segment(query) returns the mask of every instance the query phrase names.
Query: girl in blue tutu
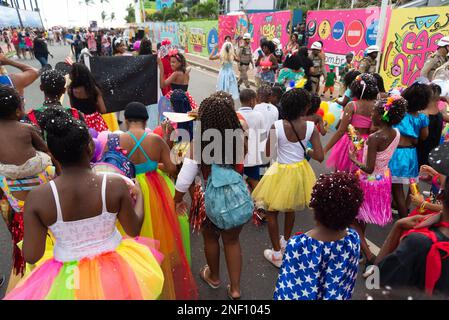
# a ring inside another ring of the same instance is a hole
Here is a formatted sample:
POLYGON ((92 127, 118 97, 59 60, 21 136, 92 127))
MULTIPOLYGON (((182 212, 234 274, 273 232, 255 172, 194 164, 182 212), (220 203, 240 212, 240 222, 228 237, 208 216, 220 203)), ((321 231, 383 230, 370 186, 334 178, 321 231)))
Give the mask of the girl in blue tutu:
POLYGON ((215 54, 216 49, 212 53, 209 58, 211 60, 220 60, 222 65, 219 73, 217 87, 217 91, 223 91, 231 94, 233 99, 235 100, 239 99, 238 81, 233 68, 233 63, 234 61, 238 62, 234 47, 231 42, 225 42, 219 54, 215 54))
POLYGON ((410 179, 418 180, 419 173, 417 145, 428 138, 429 132, 429 120, 428 116, 419 112, 426 108, 430 101, 432 94, 431 88, 426 84, 414 83, 401 94, 407 100, 408 104, 407 112, 403 120, 395 127, 400 131, 401 137, 399 145, 392 157, 389 164, 392 178, 392 192, 400 217, 403 218, 408 215, 408 207, 407 203, 410 204, 410 190, 406 199, 403 189, 403 185, 410 185, 410 179))

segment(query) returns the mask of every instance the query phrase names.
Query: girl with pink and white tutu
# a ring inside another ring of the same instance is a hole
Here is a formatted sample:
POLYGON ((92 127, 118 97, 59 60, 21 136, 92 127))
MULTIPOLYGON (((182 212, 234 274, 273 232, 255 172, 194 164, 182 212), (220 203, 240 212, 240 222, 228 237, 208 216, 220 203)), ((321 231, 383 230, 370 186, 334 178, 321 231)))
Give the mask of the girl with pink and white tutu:
MULTIPOLYGON (((377 85, 377 80, 371 74, 363 74, 356 77, 351 85, 350 89, 352 93, 352 97, 357 100, 350 103, 345 107, 343 116, 340 125, 338 129, 327 145, 324 150, 326 153, 332 149, 331 154, 326 163, 328 167, 336 171, 354 172, 358 170, 352 163, 349 157, 349 152, 352 145, 352 141, 348 135, 348 129, 349 125, 353 126, 357 132, 360 138, 366 140, 369 136, 372 125, 371 114, 379 91, 377 85)), ((358 154, 358 159, 362 160, 362 151, 360 150, 358 154)))
POLYGON ((369 136, 364 146, 362 162, 358 161, 358 155, 356 150, 350 152, 350 159, 359 169, 357 173, 362 188, 364 192, 364 201, 357 216, 355 226, 362 240, 362 249, 367 258, 367 265, 373 264, 375 258, 374 254, 370 251, 364 236, 367 223, 375 224, 383 227, 392 221, 391 199, 392 180, 390 170, 388 166, 392 156, 399 144, 401 135, 398 129, 393 128, 393 126, 399 124, 403 119, 407 109, 407 103, 405 99, 400 96, 393 96, 386 99, 378 100, 371 117, 373 125, 379 130, 369 136))

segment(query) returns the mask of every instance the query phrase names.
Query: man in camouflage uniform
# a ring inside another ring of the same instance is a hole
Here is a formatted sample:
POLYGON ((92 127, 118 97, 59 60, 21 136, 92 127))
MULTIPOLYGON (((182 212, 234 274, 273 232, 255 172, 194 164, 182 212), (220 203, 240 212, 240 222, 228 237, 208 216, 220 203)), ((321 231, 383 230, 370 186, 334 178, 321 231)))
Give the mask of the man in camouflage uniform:
POLYGON ((322 43, 317 41, 312 44, 311 48, 312 52, 309 56, 313 63, 313 71, 310 75, 310 80, 312 84, 312 94, 314 93, 319 94, 320 90, 320 80, 321 76, 324 76, 324 80, 326 80, 327 75, 325 63, 325 57, 322 51, 322 43))
POLYGON ((447 56, 449 52, 449 37, 442 37, 437 44, 438 46, 437 51, 430 55, 427 59, 421 71, 421 77, 425 77, 431 82, 434 78, 435 71, 448 61, 447 56))
POLYGON ((367 73, 372 74, 377 72, 377 58, 380 51, 379 47, 374 45, 375 46, 371 46, 366 49, 366 55, 360 62, 358 70, 362 73, 367 73))
POLYGON ((250 64, 254 67, 254 63, 252 59, 251 36, 248 32, 243 38, 245 44, 239 48, 238 56, 240 77, 238 83, 239 89, 242 83, 245 83, 246 88, 250 89, 250 84, 248 76, 248 72, 250 64))

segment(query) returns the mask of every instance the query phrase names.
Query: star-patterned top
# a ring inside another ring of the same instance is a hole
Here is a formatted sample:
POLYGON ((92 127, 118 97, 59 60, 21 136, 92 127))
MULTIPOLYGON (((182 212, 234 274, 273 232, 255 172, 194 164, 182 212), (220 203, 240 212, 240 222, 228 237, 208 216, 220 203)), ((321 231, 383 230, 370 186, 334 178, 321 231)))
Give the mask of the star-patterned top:
POLYGON ((352 296, 357 276, 360 251, 360 239, 357 233, 353 229, 348 229, 346 237, 338 241, 332 242, 324 242, 313 239, 305 234, 302 234, 291 238, 286 249, 276 287, 274 297, 275 300, 349 300, 352 296))

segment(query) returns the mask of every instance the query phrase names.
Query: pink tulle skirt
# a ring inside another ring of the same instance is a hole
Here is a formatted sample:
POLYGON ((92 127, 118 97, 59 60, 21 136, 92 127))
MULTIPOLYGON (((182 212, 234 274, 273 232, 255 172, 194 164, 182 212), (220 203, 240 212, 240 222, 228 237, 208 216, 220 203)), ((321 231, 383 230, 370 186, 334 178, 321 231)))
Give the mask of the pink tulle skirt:
MULTIPOLYGON (((353 173, 359 169, 352 162, 349 157, 349 153, 350 149, 353 145, 347 134, 344 134, 340 139, 334 146, 331 151, 331 153, 326 163, 327 167, 336 171, 341 171, 353 173)), ((358 152, 358 160, 362 162, 363 156, 363 149, 358 152)), ((366 141, 369 135, 362 135, 362 138, 366 141)))
POLYGON ((364 192, 364 201, 359 211, 359 215, 357 216, 357 220, 371 224, 375 224, 380 226, 384 226, 392 222, 391 197, 392 181, 389 169, 386 169, 385 174, 381 175, 373 175, 369 176, 363 173, 359 173, 360 184, 364 192))

